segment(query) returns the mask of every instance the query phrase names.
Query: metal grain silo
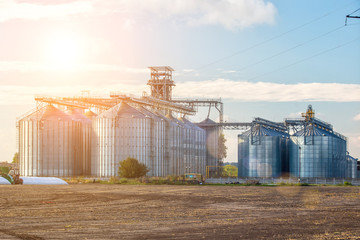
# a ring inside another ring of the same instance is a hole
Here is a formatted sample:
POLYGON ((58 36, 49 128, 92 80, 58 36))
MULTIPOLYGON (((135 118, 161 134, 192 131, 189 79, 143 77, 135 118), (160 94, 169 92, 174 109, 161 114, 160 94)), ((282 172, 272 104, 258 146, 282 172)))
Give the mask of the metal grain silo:
POLYGON ((348 166, 347 167, 347 171, 346 178, 357 178, 357 159, 349 155, 346 156, 348 166))
POLYGON ((238 135, 238 177, 280 177, 284 171, 284 166, 286 166, 287 156, 287 144, 289 136, 285 129, 275 125, 267 126, 269 121, 261 119, 261 123, 267 123, 264 125, 259 124, 259 118, 253 122, 252 128, 242 134, 238 135))
POLYGON ((291 136, 290 157, 290 175, 295 177, 316 178, 345 178, 347 165, 346 158, 346 139, 341 135, 317 126, 313 123, 307 123, 305 127, 291 136))
POLYGON ((81 136, 81 124, 77 121, 75 121, 68 115, 51 105, 48 105, 39 109, 27 116, 19 120, 19 160, 20 174, 24 176, 74 176, 76 172, 76 168, 81 158, 81 153, 79 147, 81 136))
POLYGON ((183 175, 185 172, 185 164, 184 166, 185 158, 185 150, 186 148, 184 143, 185 141, 185 132, 183 124, 177 119, 170 115, 165 116, 173 123, 169 126, 171 126, 172 132, 171 134, 173 138, 172 145, 172 147, 171 147, 174 151, 174 156, 173 161, 170 165, 172 170, 171 170, 174 174, 172 175, 178 175, 176 176, 183 175))
POLYGON ((189 169, 191 173, 200 173, 204 175, 206 170, 206 134, 205 130, 199 127, 187 119, 185 118, 181 118, 182 121, 188 125, 191 129, 191 140, 190 144, 191 150, 190 162, 189 169))
POLYGON ((168 167, 165 161, 165 123, 164 119, 160 116, 141 106, 136 109, 138 110, 147 116, 151 118, 151 157, 150 162, 148 166, 150 170, 148 174, 150 176, 164 176, 168 175, 168 170, 167 172, 168 167))
POLYGON ((119 162, 126 159, 128 157, 132 157, 148 166, 151 164, 151 118, 142 113, 124 102, 122 102, 99 115, 95 120, 94 129, 98 141, 95 147, 97 154, 96 164, 93 165, 94 167, 93 173, 98 176, 103 177, 117 176, 118 172, 119 162))
POLYGON ((207 173, 208 177, 215 177, 219 175, 219 172, 221 175, 221 169, 222 163, 220 158, 219 157, 219 143, 220 129, 215 122, 208 118, 201 122, 200 123, 202 126, 206 133, 206 163, 207 173))
POLYGON ((174 121, 158 112, 155 113, 164 121, 165 125, 165 137, 164 158, 166 169, 166 175, 178 175, 178 172, 177 163, 180 155, 178 150, 179 148, 180 137, 179 130, 179 125, 174 121))
POLYGON ((92 118, 96 116, 96 114, 89 110, 83 114, 82 112, 83 110, 73 108, 69 108, 66 112, 74 121, 80 122, 81 126, 81 136, 79 144, 80 159, 77 163, 74 174, 77 176, 91 176, 91 159, 92 137, 92 118))
POLYGON ((194 147, 194 132, 191 126, 191 125, 186 122, 185 122, 180 118, 177 119, 178 124, 182 126, 183 132, 183 145, 184 149, 183 162, 184 173, 191 173, 193 169, 192 168, 191 170, 192 166, 191 162, 194 155, 195 150, 194 147))

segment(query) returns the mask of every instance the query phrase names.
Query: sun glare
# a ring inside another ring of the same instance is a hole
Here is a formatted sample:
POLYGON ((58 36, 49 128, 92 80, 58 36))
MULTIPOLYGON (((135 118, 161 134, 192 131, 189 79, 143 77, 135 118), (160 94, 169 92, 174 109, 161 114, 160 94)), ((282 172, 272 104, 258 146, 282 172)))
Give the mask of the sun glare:
POLYGON ((47 52, 48 57, 48 61, 51 65, 53 69, 62 70, 73 70, 78 63, 80 51, 80 46, 76 39, 70 36, 64 36, 60 37, 57 37, 50 41, 49 46, 47 52))

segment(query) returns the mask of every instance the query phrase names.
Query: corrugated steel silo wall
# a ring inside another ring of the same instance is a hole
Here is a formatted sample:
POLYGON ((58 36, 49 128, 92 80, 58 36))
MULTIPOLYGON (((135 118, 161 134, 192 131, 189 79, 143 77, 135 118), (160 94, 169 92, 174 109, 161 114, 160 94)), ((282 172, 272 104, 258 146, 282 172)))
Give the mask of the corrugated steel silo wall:
POLYGON ((97 151, 93 151, 98 153, 98 162, 93 165, 95 169, 93 172, 96 176, 105 177, 117 176, 118 172, 119 162, 126 159, 128 157, 132 157, 150 167, 152 163, 151 152, 152 148, 151 143, 151 118, 108 118, 100 117, 96 119, 95 130, 97 137, 98 135, 97 151))
POLYGON ((93 131, 91 121, 89 122, 82 122, 81 131, 82 131, 81 135, 82 137, 81 141, 82 155, 82 162, 81 171, 82 171, 81 175, 84 176, 91 176, 91 161, 92 153, 91 155, 92 147, 93 131))
POLYGON ((218 159, 219 152, 218 154, 219 146, 219 136, 220 132, 218 127, 211 127, 213 128, 207 127, 209 128, 205 128, 206 134, 206 166, 209 166, 209 173, 210 177, 212 176, 216 176, 216 174, 219 169, 217 168, 219 165, 219 157, 218 159))
POLYGON ((205 165, 206 163, 206 134, 205 130, 200 128, 193 123, 188 120, 183 118, 182 120, 185 124, 185 126, 187 133, 187 137, 185 145, 188 152, 187 157, 188 155, 188 160, 185 164, 185 168, 186 172, 191 173, 200 173, 204 175, 206 173, 206 169, 205 165))
POLYGON ((353 178, 357 178, 357 160, 353 158, 352 161, 352 170, 351 177, 353 178))
POLYGON ((196 166, 197 164, 196 172, 205 175, 206 171, 206 132, 204 129, 198 128, 197 131, 197 138, 196 145, 197 151, 196 155, 197 159, 196 166))
POLYGON ((75 121, 61 120, 45 120, 47 119, 39 121, 33 120, 27 120, 19 121, 19 133, 20 131, 19 142, 20 174, 24 176, 52 176, 67 177, 79 175, 79 171, 81 164, 81 153, 80 149, 81 137, 81 124, 75 121))
POLYGON ((290 175, 294 177, 299 177, 299 171, 300 173, 300 177, 306 177, 313 178, 311 177, 324 178, 347 178, 346 170, 347 166, 346 159, 346 141, 334 136, 291 136, 290 155, 290 175))
POLYGON ((281 158, 280 141, 280 137, 274 136, 259 136, 260 139, 258 144, 249 144, 249 177, 279 177, 281 174, 281 158))
POLYGON ((286 149, 288 140, 286 137, 276 136, 256 136, 256 141, 253 140, 251 145, 251 137, 238 135, 238 177, 280 177, 287 165, 286 163, 288 159, 286 149))
POLYGON ((238 135, 238 177, 248 177, 249 175, 249 144, 250 138, 245 136, 238 135))

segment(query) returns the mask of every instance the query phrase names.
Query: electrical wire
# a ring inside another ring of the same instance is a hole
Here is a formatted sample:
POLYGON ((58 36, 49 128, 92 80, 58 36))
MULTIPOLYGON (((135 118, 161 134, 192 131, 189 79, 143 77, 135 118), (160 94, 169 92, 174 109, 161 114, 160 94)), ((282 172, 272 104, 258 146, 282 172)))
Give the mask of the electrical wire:
POLYGON ((358 9, 351 13, 347 15, 347 16, 351 15, 360 10, 360 8, 358 8, 358 9))
MULTIPOLYGON (((235 52, 234 53, 227 56, 225 56, 214 61, 196 68, 193 70, 200 70, 225 60, 233 57, 242 53, 244 53, 250 50, 265 44, 269 42, 279 38, 287 34, 295 31, 304 27, 320 20, 335 12, 348 6, 353 4, 353 3, 357 1, 354 1, 349 4, 343 5, 342 7, 334 9, 324 14, 305 23, 291 29, 280 34, 260 42, 249 47, 235 52)), ((194 71, 190 72, 184 73, 179 76, 180 78, 194 71)))
POLYGON ((336 46, 326 50, 320 52, 311 56, 300 60, 290 64, 277 69, 257 76, 252 78, 248 79, 249 81, 254 80, 267 75, 274 73, 287 68, 291 67, 295 65, 306 61, 311 59, 329 52, 345 46, 354 42, 360 40, 360 37, 359 37, 352 40, 342 44, 336 46))
POLYGON ((238 71, 242 71, 243 70, 254 66, 264 62, 271 59, 288 52, 297 48, 304 45, 328 35, 341 29, 345 27, 344 25, 341 26, 336 28, 329 31, 314 38, 310 39, 306 41, 296 45, 292 47, 282 51, 273 55, 256 62, 245 66, 238 69, 238 71))

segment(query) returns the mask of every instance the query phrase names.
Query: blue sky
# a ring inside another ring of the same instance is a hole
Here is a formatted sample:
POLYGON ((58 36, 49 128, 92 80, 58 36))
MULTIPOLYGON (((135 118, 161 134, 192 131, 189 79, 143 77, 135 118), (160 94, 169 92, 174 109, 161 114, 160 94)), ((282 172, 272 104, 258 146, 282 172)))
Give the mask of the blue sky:
MULTIPOLYGON (((351 155, 360 158, 360 19, 348 19, 348 26, 344 26, 345 16, 360 7, 360 1, 310 0, 208 0, 169 1, 165 0, 116 0, 101 1, 97 0, 79 1, 67 0, 45 1, 38 0, 28 1, 0 0, 0 109, 2 113, 0 120, 0 161, 10 160, 15 151, 15 118, 35 107, 34 94, 62 95, 78 95, 83 90, 90 90, 92 94, 105 96, 115 90, 140 96, 147 88, 146 83, 149 77, 148 66, 168 65, 176 69, 174 95, 178 97, 199 98, 222 98, 225 104, 225 116, 227 121, 251 121, 253 117, 261 117, 280 122, 286 117, 294 117, 305 111, 308 104, 312 104, 318 118, 330 122, 336 130, 349 138, 348 147, 351 155)), ((237 161, 237 131, 225 131, 229 150, 227 161, 237 161)), ((194 120, 203 120, 203 115, 194 120)))

